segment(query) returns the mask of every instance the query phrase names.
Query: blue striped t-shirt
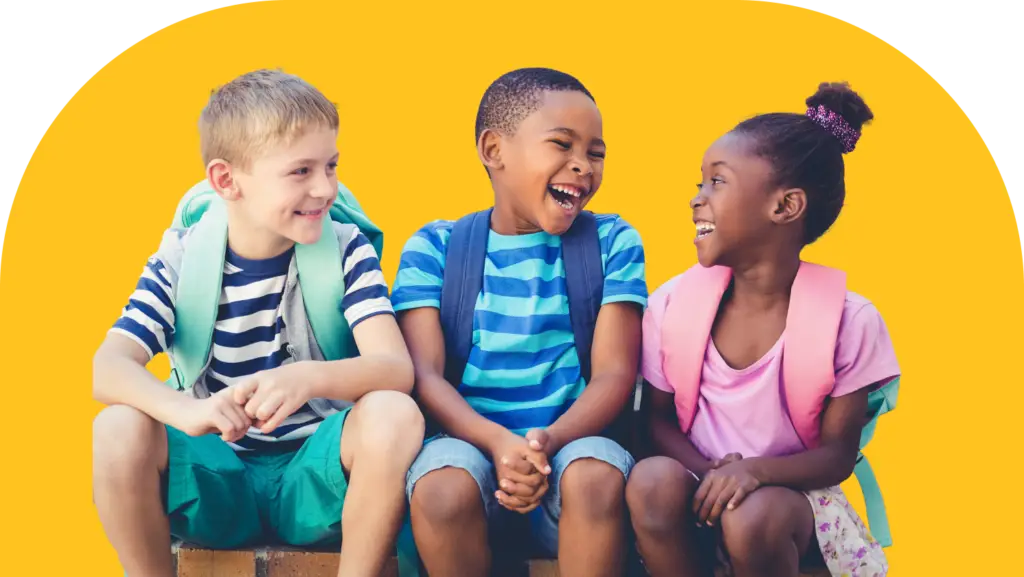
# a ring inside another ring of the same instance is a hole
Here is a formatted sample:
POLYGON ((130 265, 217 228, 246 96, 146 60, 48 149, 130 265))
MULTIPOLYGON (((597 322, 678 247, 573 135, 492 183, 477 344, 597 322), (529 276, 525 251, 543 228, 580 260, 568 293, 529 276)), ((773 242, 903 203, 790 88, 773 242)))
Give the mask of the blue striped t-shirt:
MULTIPOLYGON (((276 257, 260 260, 243 259, 228 248, 226 255, 220 300, 212 339, 213 359, 204 381, 211 394, 233 385, 258 372, 275 368, 293 361, 282 315, 282 303, 287 276, 294 253, 294 248, 276 257)), ((151 357, 166 350, 172 342, 175 317, 172 286, 160 259, 154 256, 148 262, 133 294, 111 331, 127 336, 145 348, 151 357)), ((351 327, 375 315, 392 313, 387 288, 375 249, 357 228, 342 245, 342 264, 345 290, 341 305, 345 317, 351 327)), ((322 420, 307 403, 287 418, 274 430, 267 434, 252 426, 246 436, 231 445, 234 450, 294 449, 315 432, 322 420)))
MULTIPOLYGON (((543 232, 506 236, 489 231, 482 292, 476 301, 471 352, 458 391, 478 413, 520 435, 533 428, 550 426, 581 395, 584 385, 570 321, 560 237, 543 232)), ((454 222, 437 220, 420 229, 404 246, 391 300, 396 311, 425 307, 439 308, 447 243, 454 222)), ((639 233, 617 215, 596 215, 605 278, 602 304, 627 301, 646 307, 645 258, 639 233)))

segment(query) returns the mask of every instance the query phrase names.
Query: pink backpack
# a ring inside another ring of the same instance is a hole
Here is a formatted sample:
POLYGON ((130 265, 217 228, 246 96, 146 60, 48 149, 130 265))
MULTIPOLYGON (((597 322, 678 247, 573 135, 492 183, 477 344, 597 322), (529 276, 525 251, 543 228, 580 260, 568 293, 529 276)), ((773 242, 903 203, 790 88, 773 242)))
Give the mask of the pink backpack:
MULTIPOLYGON (((784 384, 784 399, 799 438, 808 449, 819 446, 821 419, 825 402, 835 383, 834 357, 839 328, 847 293, 845 272, 802 261, 793 285, 786 323, 782 373, 784 384)), ((668 299, 662 332, 662 354, 664 374, 675 391, 675 408, 683 432, 689 433, 697 410, 703 365, 712 329, 721 300, 731 281, 731 269, 722 266, 707 268, 695 265, 680 276, 668 299)), ((885 547, 892 544, 880 490, 870 467, 861 452, 855 470, 867 503, 869 522, 876 537, 885 547)), ((872 437, 877 417, 895 407, 898 378, 869 396, 869 422, 862 435, 860 447, 864 447, 872 437)))

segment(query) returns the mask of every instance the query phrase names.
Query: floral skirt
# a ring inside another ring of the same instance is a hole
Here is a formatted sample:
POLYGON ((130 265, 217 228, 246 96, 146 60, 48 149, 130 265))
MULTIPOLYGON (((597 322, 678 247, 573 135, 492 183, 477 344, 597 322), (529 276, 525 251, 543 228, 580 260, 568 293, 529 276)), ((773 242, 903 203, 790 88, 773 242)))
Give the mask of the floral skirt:
MULTIPOLYGON (((838 486, 805 493, 812 506, 816 535, 822 557, 832 577, 884 577, 888 569, 887 561, 881 545, 872 537, 867 527, 853 508, 840 488, 838 486)), ((730 577, 732 573, 726 553, 720 546, 718 552, 718 566, 715 571, 716 577, 730 577)))

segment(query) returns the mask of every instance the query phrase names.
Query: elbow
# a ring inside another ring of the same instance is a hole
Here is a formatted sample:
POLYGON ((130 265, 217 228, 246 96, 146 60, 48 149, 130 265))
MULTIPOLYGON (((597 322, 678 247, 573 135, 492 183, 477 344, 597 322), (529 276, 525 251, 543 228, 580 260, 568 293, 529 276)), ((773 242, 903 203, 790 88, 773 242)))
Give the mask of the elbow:
POLYGON ((92 364, 93 371, 92 374, 92 397, 94 400, 104 404, 109 404, 109 398, 103 386, 105 380, 103 376, 107 362, 106 356, 101 348, 94 354, 92 364))

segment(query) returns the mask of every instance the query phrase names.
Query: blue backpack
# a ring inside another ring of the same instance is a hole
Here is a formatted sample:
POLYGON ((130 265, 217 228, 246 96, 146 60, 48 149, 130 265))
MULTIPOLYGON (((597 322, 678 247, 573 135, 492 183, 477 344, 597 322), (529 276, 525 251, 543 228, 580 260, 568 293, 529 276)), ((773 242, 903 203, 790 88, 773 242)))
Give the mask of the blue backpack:
MULTIPOLYGON (((448 242, 441 296, 440 319, 445 341, 446 352, 445 375, 447 381, 457 387, 461 382, 473 343, 473 326, 475 305, 483 287, 484 267, 492 208, 462 217, 453 225, 448 242)), ((589 383, 591 376, 591 352, 595 327, 603 296, 604 274, 596 217, 590 211, 582 211, 561 238, 570 320, 583 379, 589 383)), ((605 433, 628 448, 631 439, 630 418, 633 408, 631 403, 605 433)))

